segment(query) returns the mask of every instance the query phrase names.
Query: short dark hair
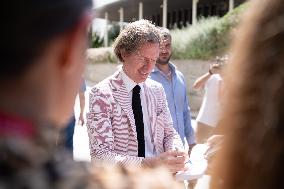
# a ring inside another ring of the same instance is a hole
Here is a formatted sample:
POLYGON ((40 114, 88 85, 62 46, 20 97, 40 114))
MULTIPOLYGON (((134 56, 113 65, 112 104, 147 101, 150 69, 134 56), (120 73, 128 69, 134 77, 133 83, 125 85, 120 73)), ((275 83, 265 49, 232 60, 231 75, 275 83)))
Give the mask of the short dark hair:
POLYGON ((46 47, 49 41, 57 36, 69 31, 79 20, 85 10, 92 7, 92 0, 24 0, 26 1, 18 0, 11 1, 8 1, 0 8, 5 9, 0 11, 1 18, 5 18, 1 25, 1 41, 0 45, 1 53, 0 57, 1 61, 0 74, 0 79, 7 79, 18 76, 28 69, 28 67, 32 65, 37 57, 39 57, 46 47))
POLYGON ((164 27, 158 27, 160 30, 160 38, 163 39, 169 39, 173 38, 171 37, 171 33, 170 33, 169 29, 168 29, 164 27))

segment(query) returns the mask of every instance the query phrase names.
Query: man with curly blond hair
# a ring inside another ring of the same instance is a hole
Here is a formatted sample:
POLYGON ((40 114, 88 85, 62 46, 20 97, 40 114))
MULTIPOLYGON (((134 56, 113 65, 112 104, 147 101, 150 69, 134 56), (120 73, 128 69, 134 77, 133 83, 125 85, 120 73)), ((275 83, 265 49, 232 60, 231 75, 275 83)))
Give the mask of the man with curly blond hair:
POLYGON ((93 87, 90 93, 90 100, 89 111, 87 115, 87 124, 90 141, 90 152, 93 161, 100 161, 125 165, 147 166, 152 167, 161 164, 166 165, 172 173, 185 169, 184 164, 188 157, 186 153, 175 150, 182 148, 182 143, 180 137, 174 129, 173 124, 162 85, 148 78, 159 56, 159 47, 160 37, 159 30, 147 20, 139 20, 128 25, 119 35, 114 43, 114 52, 121 62, 123 66, 113 75, 93 87))

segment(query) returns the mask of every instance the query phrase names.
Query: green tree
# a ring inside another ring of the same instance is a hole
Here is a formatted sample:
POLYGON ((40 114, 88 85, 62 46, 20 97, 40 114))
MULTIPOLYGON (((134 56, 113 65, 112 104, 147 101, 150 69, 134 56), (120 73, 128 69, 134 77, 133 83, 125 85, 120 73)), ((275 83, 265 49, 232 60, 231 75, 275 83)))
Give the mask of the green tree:
POLYGON ((115 23, 111 24, 111 25, 108 31, 108 36, 109 44, 112 44, 119 34, 120 32, 120 27, 119 23, 115 23))
POLYGON ((103 39, 99 37, 95 31, 92 35, 91 49, 92 48, 98 48, 103 46, 103 39))

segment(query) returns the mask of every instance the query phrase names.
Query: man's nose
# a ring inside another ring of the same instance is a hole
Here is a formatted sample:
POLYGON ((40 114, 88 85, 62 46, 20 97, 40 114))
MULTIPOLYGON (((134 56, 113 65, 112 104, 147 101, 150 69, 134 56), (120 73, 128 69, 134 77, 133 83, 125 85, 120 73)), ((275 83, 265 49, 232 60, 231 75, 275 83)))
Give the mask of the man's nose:
POLYGON ((154 62, 148 62, 144 64, 143 69, 148 72, 149 70, 150 72, 153 68, 155 64, 154 62))
POLYGON ((160 48, 160 52, 166 52, 166 48, 162 47, 160 48))

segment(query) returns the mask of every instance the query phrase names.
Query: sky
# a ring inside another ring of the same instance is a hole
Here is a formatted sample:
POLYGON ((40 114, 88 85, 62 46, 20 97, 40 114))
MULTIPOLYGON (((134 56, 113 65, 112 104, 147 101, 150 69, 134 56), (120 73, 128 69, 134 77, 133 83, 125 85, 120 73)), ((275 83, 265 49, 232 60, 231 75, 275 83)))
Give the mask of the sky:
POLYGON ((95 7, 100 7, 106 4, 116 1, 119 1, 117 0, 93 0, 93 1, 95 5, 95 7))
MULTIPOLYGON (((93 31, 94 31, 100 35, 102 37, 104 35, 104 31, 105 25, 106 24, 104 19, 94 19, 93 24, 93 31)), ((119 0, 93 0, 94 4, 96 8, 99 7, 100 7, 113 2, 117 1, 119 0)))

